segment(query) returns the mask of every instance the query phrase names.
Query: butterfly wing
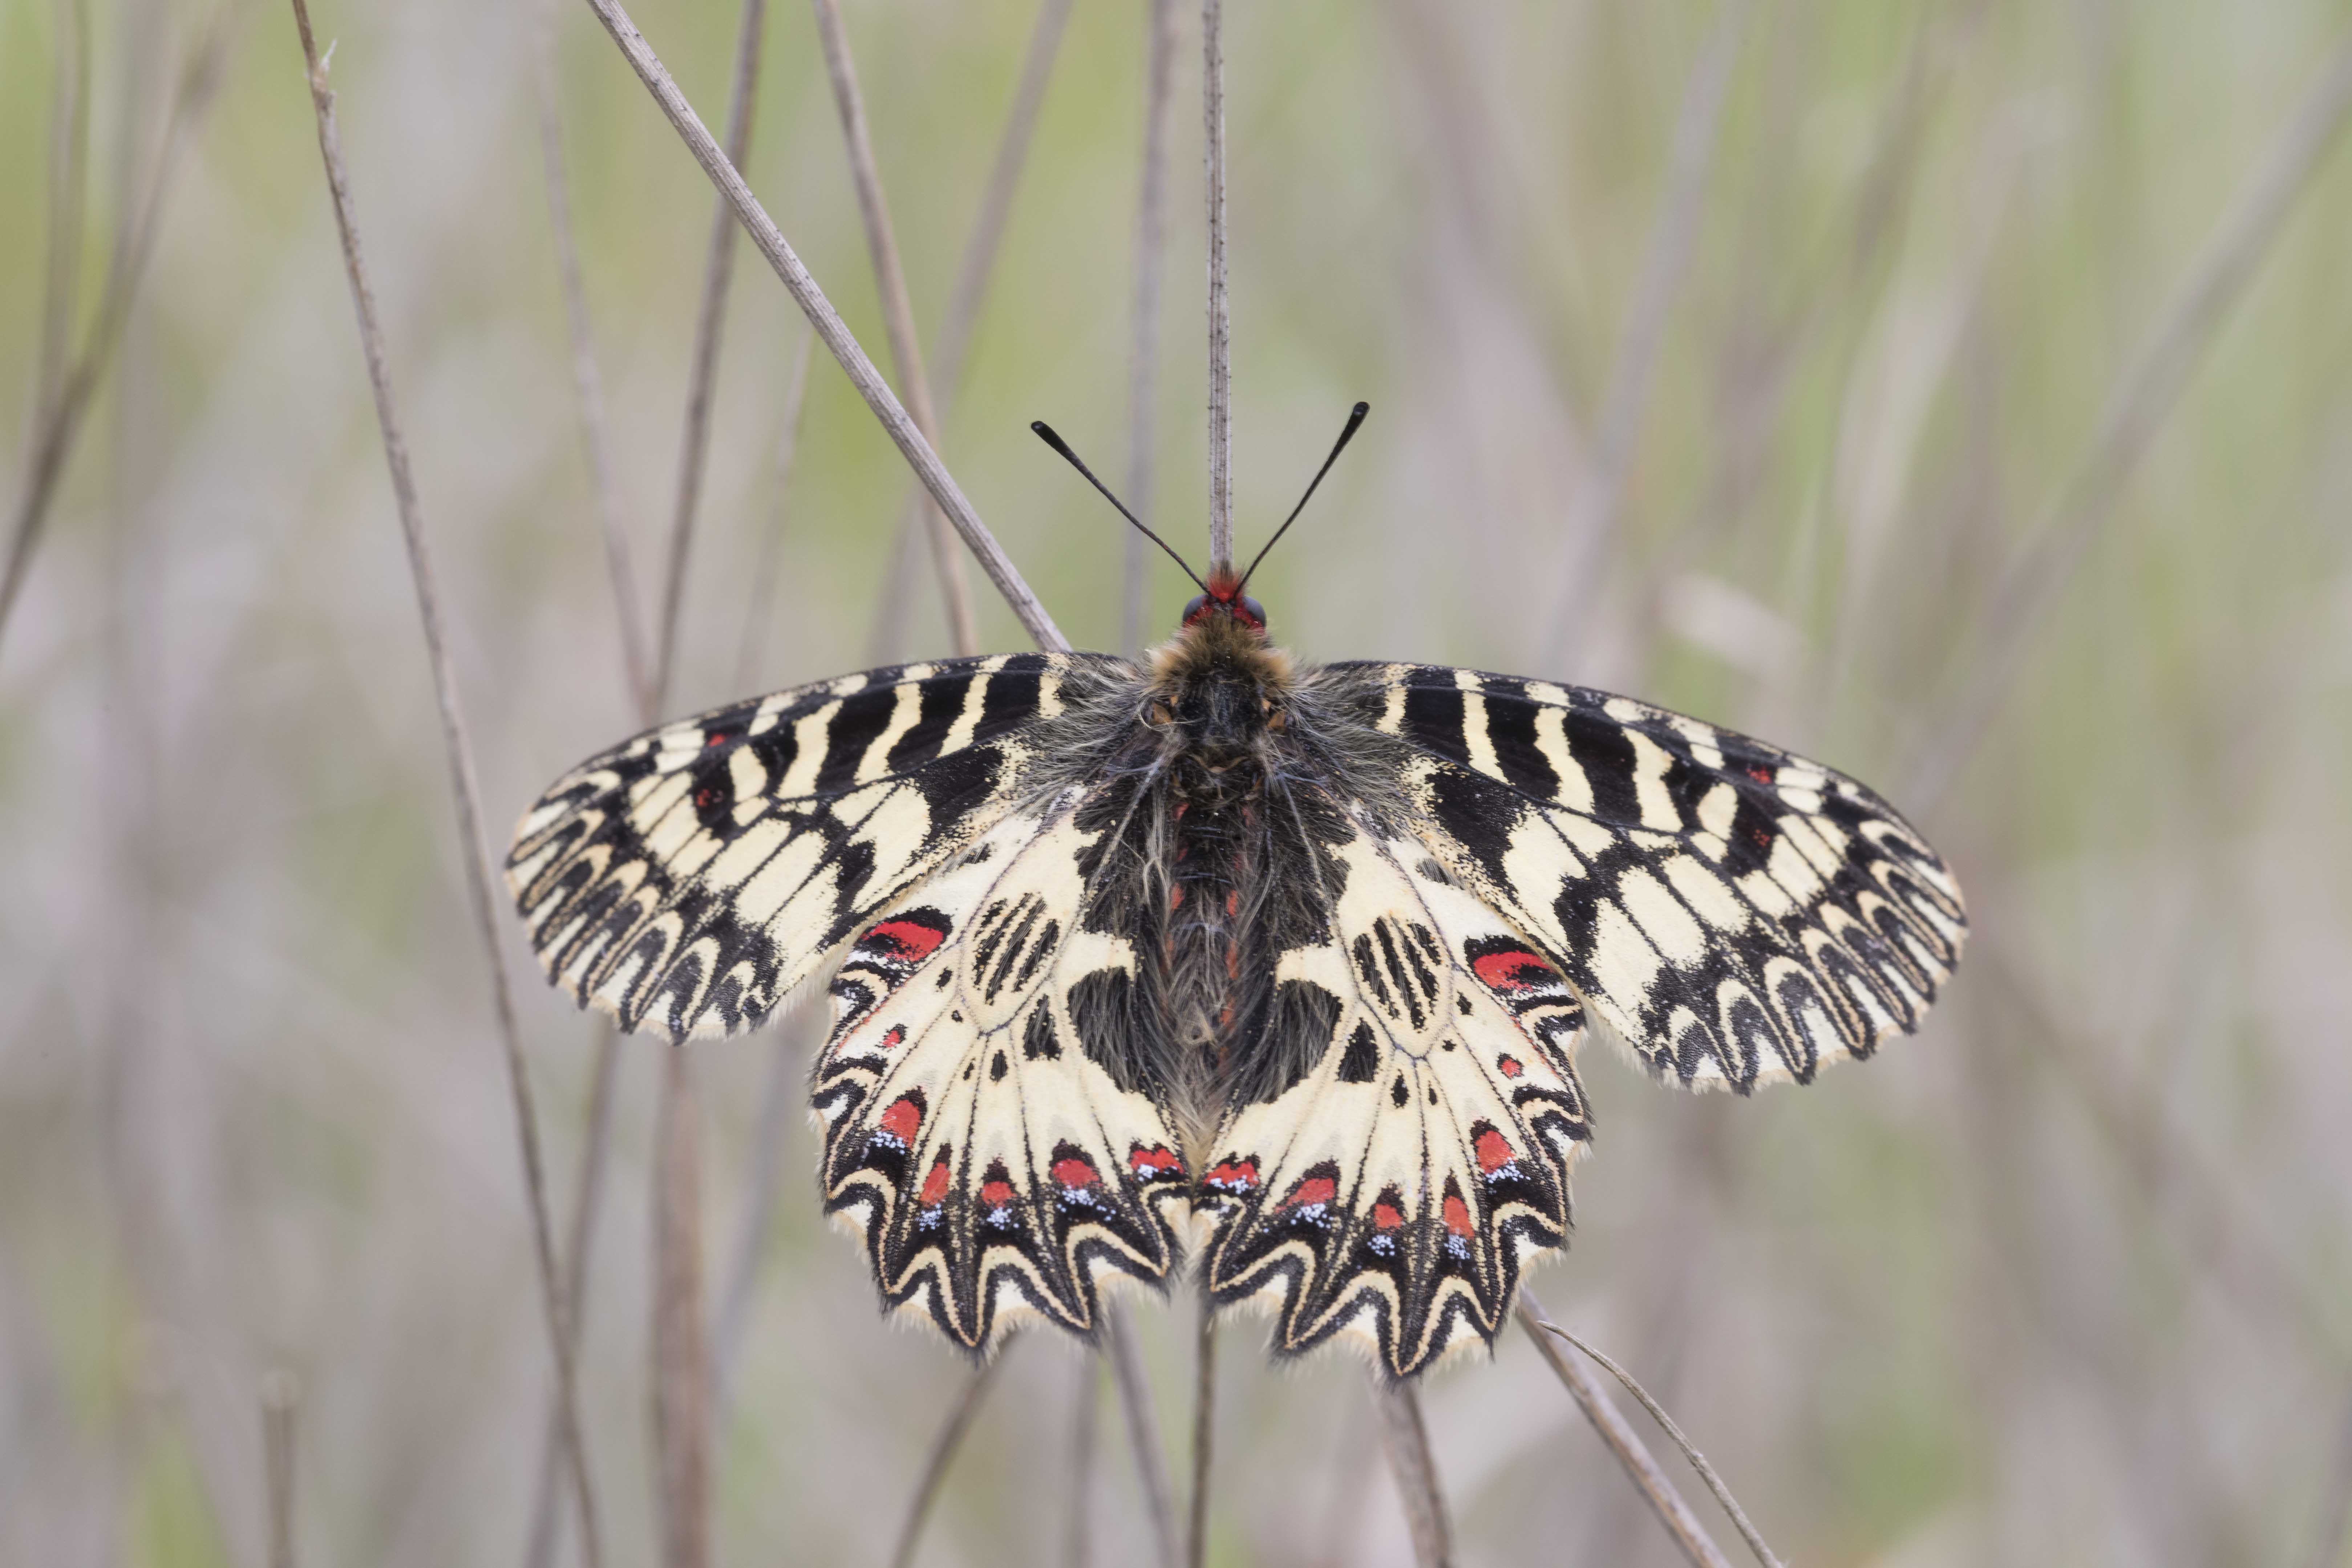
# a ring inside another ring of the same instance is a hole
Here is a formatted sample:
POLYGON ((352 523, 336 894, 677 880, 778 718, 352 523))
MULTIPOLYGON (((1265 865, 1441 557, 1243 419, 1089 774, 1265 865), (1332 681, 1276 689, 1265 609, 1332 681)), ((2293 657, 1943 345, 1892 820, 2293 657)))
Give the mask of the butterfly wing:
POLYGON ((877 910, 1010 810, 1036 725, 1059 713, 1065 683, 1116 660, 1031 653, 889 668, 803 687, 662 726, 582 764, 554 784, 523 816, 507 862, 507 878, 542 965, 575 999, 613 1012, 625 1028, 652 1027, 676 1037, 734 1032, 755 1026, 877 910))
POLYGON ((1189 1208, 1189 1178, 1159 1106, 1105 1068, 1104 1030, 1124 1026, 1138 966, 1130 941, 1082 921, 1087 852, 1097 837, 1073 813, 1085 792, 1074 790, 1045 810, 1019 809, 977 840, 959 861, 913 891, 858 937, 833 984, 835 1028, 816 1068, 813 1104, 825 1122, 824 1202, 861 1235, 887 1301, 924 1315, 961 1345, 979 1351, 1024 1314, 1089 1334, 1098 1321, 1098 1290, 1122 1277, 1159 1284, 1177 1255, 1171 1222, 1189 1208))
POLYGON ((1329 1030, 1300 1080, 1228 1116, 1201 1184, 1203 1205, 1218 1221, 1205 1258, 1209 1286, 1221 1305, 1261 1298, 1277 1311, 1276 1349, 1302 1352, 1337 1338, 1359 1342, 1399 1378, 1421 1372, 1447 1352, 1490 1341, 1506 1319, 1523 1259, 1566 1238, 1569 1168, 1589 1132, 1584 1097, 1571 1065, 1583 1010, 1556 971, 1498 916, 1456 885, 1414 839, 1379 837, 1356 818, 1357 833, 1336 847, 1324 939, 1281 953, 1276 980, 1319 989, 1331 1003, 1291 1011, 1329 1030))
POLYGON ((1868 1056, 1884 1038, 1913 1030, 1958 962, 1968 923, 1958 884, 1933 850, 1887 804, 1853 779, 1755 740, 1609 694, 1434 666, 1360 666, 1382 690, 1377 728, 1407 742, 1417 828, 1447 868, 1550 954, 1601 1022, 1658 1075, 1742 1090, 1783 1078, 1808 1082, 1824 1058, 1868 1056))

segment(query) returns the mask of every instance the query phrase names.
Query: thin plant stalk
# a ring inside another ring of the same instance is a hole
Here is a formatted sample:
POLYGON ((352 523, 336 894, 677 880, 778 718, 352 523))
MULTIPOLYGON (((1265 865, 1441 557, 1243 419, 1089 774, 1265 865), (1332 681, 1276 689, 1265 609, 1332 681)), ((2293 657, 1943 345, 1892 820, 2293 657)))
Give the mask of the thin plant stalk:
POLYGON ((2112 514, 2152 439, 2175 404, 2230 309, 2242 293, 2352 111, 2352 31, 2347 31, 2311 89, 2242 185, 2138 353, 2113 387, 2093 439, 2022 546, 2011 557, 1954 666, 1965 681, 1925 731, 1932 738, 1901 797, 1913 813, 1928 814, 1939 804, 1980 742, 2022 668, 2042 625, 2112 514))
MULTIPOLYGON (((610 1018, 600 1020, 594 1045, 583 1152, 577 1167, 562 1262, 567 1328, 575 1356, 583 1333, 587 1305, 586 1282, 607 1165, 620 1051, 619 1030, 610 1018)), ((551 1407, 542 1445, 525 1561, 529 1568, 547 1568, 552 1562, 560 1515, 554 1503, 559 1464, 563 1451, 560 1407, 551 1407)))
POLYGON ((1195 1342, 1195 1379, 1192 1459, 1192 1483, 1186 1545, 1186 1568, 1205 1568, 1211 1481, 1213 1456, 1216 1349, 1214 1305, 1205 1288, 1201 1292, 1195 1342))
POLYGON ((292 1373, 277 1368, 262 1376, 259 1396, 263 1426, 268 1561, 269 1568, 294 1568, 293 1516, 295 1477, 295 1422, 299 1389, 292 1373))
MULTIPOLYGON (((940 336, 931 376, 943 421, 952 421, 959 400, 971 338, 999 257, 1012 204, 1031 144, 1035 122, 1072 6, 1072 0, 1043 0, 1024 53, 1024 63, 971 234, 967 239, 940 336)), ((890 662, 898 645, 897 633, 912 584, 913 541, 932 513, 919 485, 915 484, 901 508, 882 595, 869 641, 874 663, 890 662)))
POLYGON ((1148 1380, 1123 1309, 1108 1300, 1102 1305, 1101 1343, 1119 1397, 1160 1568, 1177 1568, 1179 1551, 1171 1484, 1148 1380))
MULTIPOLYGON (((851 168, 895 366, 913 422, 928 443, 938 445, 940 426, 921 355, 908 289, 837 0, 813 0, 820 37, 847 145, 851 168)), ((929 535, 945 605, 952 647, 960 656, 977 653, 979 645, 971 601, 944 516, 934 510, 929 535)))
POLYGON ((1547 1363, 1571 1394, 1694 1568, 1732 1568, 1727 1558, 1717 1547, 1689 1507, 1598 1383, 1572 1358, 1564 1353, 1549 1331, 1554 1326, 1524 1287, 1519 1293, 1517 1314, 1522 1327, 1547 1363))
POLYGON ((1565 528, 1571 559, 1551 621, 1548 662, 1558 667, 1572 654, 1577 638, 1596 618, 1572 611, 1607 573, 1620 527, 1628 471, 1642 430, 1670 316, 1696 246, 1705 205, 1706 181, 1750 0, 1723 0, 1714 28, 1686 83, 1674 131, 1665 185, 1595 422, 1594 449, 1586 471, 1571 493, 1565 528))
POLYGON ((925 1525, 944 1482, 950 1466, 1012 1345, 1009 1341, 973 1372, 934 1439, 893 1548, 889 1568, 908 1568, 912 1562, 925 1525))
POLYGON ((1020 622, 1041 647, 1066 652, 1071 647, 981 519, 922 433, 694 110, 617 0, 586 0, 703 170, 726 195, 740 220, 893 441, 920 477, 1020 622))
POLYGON ((551 227, 561 276, 583 452, 590 470, 592 496, 614 600, 623 660, 633 710, 642 714, 656 709, 651 657, 646 647, 637 584, 612 458, 608 420, 578 249, 562 139, 557 77, 557 0, 540 0, 533 77, 543 176, 550 209, 551 227))
MULTIPOLYGON (((1169 151, 1173 121, 1172 79, 1179 14, 1175 0, 1149 0, 1144 127, 1138 202, 1129 374, 1129 439, 1126 500, 1147 526, 1153 518, 1159 366, 1159 321, 1165 271, 1169 151)), ((1145 638, 1144 619, 1152 556, 1140 531, 1127 531, 1122 596, 1122 649, 1139 651, 1145 638)))
POLYGON ((667 1046, 656 1133, 654 1253, 655 1292, 652 1315, 653 1415, 662 1563, 666 1568, 704 1568, 709 1561, 709 1360, 705 1326, 701 1271, 700 1108, 693 1074, 693 1049, 682 1040, 667 1046))
POLYGON ((1207 231, 1208 362, 1208 437, 1210 480, 1209 552, 1211 578, 1233 569, 1230 349, 1230 312, 1227 294, 1226 178, 1224 148, 1223 67, 1221 34, 1222 0, 1202 0, 1204 178, 1207 231))
POLYGON ((322 156, 420 617, 444 739, 470 910, 488 972, 496 1026, 510 1091, 545 1324, 556 1369, 566 1454, 573 1479, 584 1561, 593 1568, 601 1565, 601 1539, 577 1406, 573 1358, 554 1253, 535 1109, 513 1004, 498 941, 489 850, 483 834, 475 765, 455 673, 446 647, 436 577, 402 428, 399 423, 340 143, 333 93, 320 62, 305 0, 291 0, 306 67, 322 156))
MULTIPOLYGON (((674 672, 684 588, 707 461, 710 420, 737 228, 726 200, 715 200, 698 315, 656 646, 653 690, 666 698, 674 672)), ((739 169, 745 166, 755 117, 765 13, 764 0, 744 0, 740 18, 725 142, 726 157, 739 169)))
POLYGON ((20 490, 11 513, 5 564, 0 564, 0 637, 5 630, 52 512, 58 489, 90 403, 121 339, 158 233, 163 206, 194 126, 215 93, 233 24, 231 0, 224 1, 178 76, 159 149, 143 192, 128 208, 129 217, 118 230, 93 321, 78 353, 58 380, 54 394, 38 406, 20 490))
POLYGON ((87 191, 89 82, 89 37, 88 0, 56 0, 56 29, 46 207, 47 237, 41 329, 34 402, 36 430, 62 390, 77 308, 87 191))
POLYGON ((1611 1373, 1632 1394, 1677 1447, 1727 1515, 1763 1568, 1784 1568, 1781 1561, 1773 1553, 1716 1469, 1657 1401, 1619 1363, 1563 1327, 1547 1321, 1540 1326, 1569 1343, 1611 1373))
POLYGON ((1453 1532, 1417 1392, 1411 1383, 1390 1383, 1376 1373, 1372 1394, 1381 1425, 1382 1440, 1406 1516, 1418 1568, 1449 1568, 1454 1560, 1453 1532))
MULTIPOLYGON (((651 1322, 652 1408, 664 1562, 667 1568, 705 1568, 709 1559, 711 1369, 701 1258, 701 1118, 689 1048, 677 1042, 664 1054, 654 1163, 654 1263, 656 1291, 651 1322)), ((658 720, 675 678, 680 618, 709 450, 709 426, 737 229, 725 199, 715 202, 698 306, 656 640, 648 726, 658 720)), ((746 164, 756 110, 765 16, 765 0, 744 0, 740 17, 726 132, 725 156, 739 170, 746 164)))
POLYGON ((766 634, 773 617, 776 577, 782 557, 782 542, 804 412, 809 374, 815 340, 814 332, 803 331, 792 360, 776 449, 771 516, 758 539, 743 629, 740 641, 733 684, 737 690, 749 689, 763 659, 766 634))
POLYGON ((714 1406, 718 1428, 723 1430, 733 1404, 736 1368, 774 1215, 782 1169, 782 1151, 786 1132, 794 1117, 802 1078, 798 1070, 808 1031, 797 1018, 777 1029, 767 1079, 762 1090, 746 1184, 748 1197, 722 1289, 714 1326, 712 1349, 714 1406))

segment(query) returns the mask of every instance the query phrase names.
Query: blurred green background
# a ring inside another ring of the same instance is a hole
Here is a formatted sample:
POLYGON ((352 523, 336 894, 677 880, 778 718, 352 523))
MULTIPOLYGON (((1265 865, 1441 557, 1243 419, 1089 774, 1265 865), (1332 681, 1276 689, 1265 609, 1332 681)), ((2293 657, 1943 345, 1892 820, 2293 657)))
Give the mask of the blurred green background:
MULTIPOLYGON (((2347 43, 2342 4, 1293 1, 1227 7, 1236 490, 1245 549, 1311 474, 1349 403, 1373 419, 1253 591, 1307 656, 1482 665, 1631 691, 1811 752, 1887 791, 1948 854, 1979 933, 1950 994, 1916 1038, 1807 1089, 1694 1099, 1594 1053, 1600 1128, 1572 1249, 1536 1279, 1550 1310, 1640 1373, 1740 1493, 1769 1540, 1804 1564, 2280 1563, 2333 1568, 2352 1484, 2352 162, 2339 148, 2293 188, 2274 230, 2238 215, 2347 43), (2102 412, 2137 388, 2161 419, 2112 490, 2101 488, 2102 412), (2181 319, 2174 303, 2219 237, 2243 241, 2243 277, 2181 319), (2169 321, 2195 358, 2178 397, 2137 368, 2169 321)), ((310 1563, 511 1564, 521 1561, 551 1382, 506 1091, 455 852, 441 742, 289 19, 282 6, 234 8, 218 94, 192 123, 135 306, 0 646, 0 1556, 14 1563, 258 1564, 265 1558, 258 1387, 283 1367, 299 1377, 297 1543, 310 1563)), ((563 767, 635 728, 582 449, 532 94, 534 3, 321 4, 346 144, 493 832, 563 767)), ((882 1563, 926 1447, 967 1373, 940 1343, 880 1323, 852 1244, 824 1232, 796 1101, 805 1025, 699 1048, 708 1275, 720 1296, 755 1197, 762 1104, 784 1127, 761 1265, 718 1438, 717 1560, 882 1563)), ((1126 464, 1145 29, 1143 0, 1075 7, 943 447, 947 459, 1074 642, 1123 635, 1118 520, 1025 430, 1051 421, 1115 483, 1126 464)), ((821 352, 788 484, 778 484, 800 316, 754 252, 739 253, 672 709, 946 651, 929 578, 880 617, 906 471, 821 352), (753 593, 762 539, 781 563, 771 597, 753 593)), ((585 7, 557 5, 560 104, 619 492, 638 563, 664 549, 712 193, 585 7)), ((121 211, 152 165, 171 83, 212 15, 192 0, 0 0, 0 467, 14 500, 37 423, 58 52, 88 25, 88 194, 77 310, 86 320, 121 211)), ((916 308, 936 336, 1036 11, 1032 0, 848 0, 851 33, 916 308)), ((1667 1564, 1677 1560, 1564 1394, 1517 1336, 1425 1391, 1465 1562, 1667 1564)), ((1227 1334, 1213 1557, 1219 1563, 1410 1562, 1351 1362, 1276 1369, 1227 1334)), ((981 1415, 932 1522, 927 1563, 1058 1562, 1081 1476, 1099 1563, 1141 1561, 1143 1517, 1115 1414, 1075 1458, 1075 1388, 1089 1374, 1062 1343, 1024 1342, 981 1415)), ((621 1054, 613 1164, 589 1279, 583 1392, 609 1562, 654 1560, 646 1375, 655 1046, 621 1054)), ((887 368, 884 334, 808 9, 775 5, 750 180, 861 339, 887 368)), ((1198 13, 1180 5, 1155 515, 1197 554, 1205 500, 1198 13)), ((559 1208, 583 1142, 593 1026, 544 987, 508 924, 559 1208)), ((723 119, 737 9, 649 0, 635 14, 708 121, 723 119)), ((1139 1314, 1171 1448, 1181 1449, 1191 1313, 1139 1314)), ((1190 587, 1163 562, 1150 577, 1150 626, 1168 626, 1190 587)), ((985 642, 1018 647, 1020 629, 974 573, 985 642)))

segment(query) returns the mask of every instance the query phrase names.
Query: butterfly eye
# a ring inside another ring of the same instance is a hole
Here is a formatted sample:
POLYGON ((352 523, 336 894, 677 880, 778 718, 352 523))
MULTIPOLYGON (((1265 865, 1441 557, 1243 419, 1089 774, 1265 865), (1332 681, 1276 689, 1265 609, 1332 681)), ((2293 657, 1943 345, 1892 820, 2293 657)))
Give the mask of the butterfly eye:
POLYGON ((1203 617, 1210 601, 1206 595, 1196 595, 1184 607, 1181 624, 1185 626, 1196 625, 1203 617))
POLYGON ((1264 632, 1265 628, 1265 617, 1261 605, 1253 598, 1243 596, 1233 602, 1233 612, 1237 619, 1254 630, 1264 632))

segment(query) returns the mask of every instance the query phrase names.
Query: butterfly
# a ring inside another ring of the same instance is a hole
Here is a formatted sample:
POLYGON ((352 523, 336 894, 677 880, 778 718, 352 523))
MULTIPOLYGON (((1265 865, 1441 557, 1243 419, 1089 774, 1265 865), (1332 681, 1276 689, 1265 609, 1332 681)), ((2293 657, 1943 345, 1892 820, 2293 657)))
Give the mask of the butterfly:
POLYGON ((884 1302, 981 1354, 1025 1321, 1092 1335, 1113 1289, 1163 1287, 1190 1262, 1214 1305, 1270 1308, 1276 1354, 1352 1342, 1399 1379, 1495 1340, 1528 1260, 1567 1239, 1570 1172, 1593 1125, 1575 1060, 1588 1037, 1615 1040, 1661 1080, 1740 1091, 1814 1073, 1915 1027, 1958 962, 1968 921, 1957 880, 1922 837, 1871 790, 1832 769, 1701 721, 1598 690, 1435 665, 1300 662, 1270 640, 1265 611, 1228 566, 1202 582, 1173 637, 1139 661, 1095 653, 998 655, 906 664, 803 686, 662 726, 580 764, 523 816, 506 872, 540 961, 574 998, 675 1040, 754 1028, 798 990, 827 984, 832 1024, 812 1075, 824 1207, 862 1239, 884 1302))

